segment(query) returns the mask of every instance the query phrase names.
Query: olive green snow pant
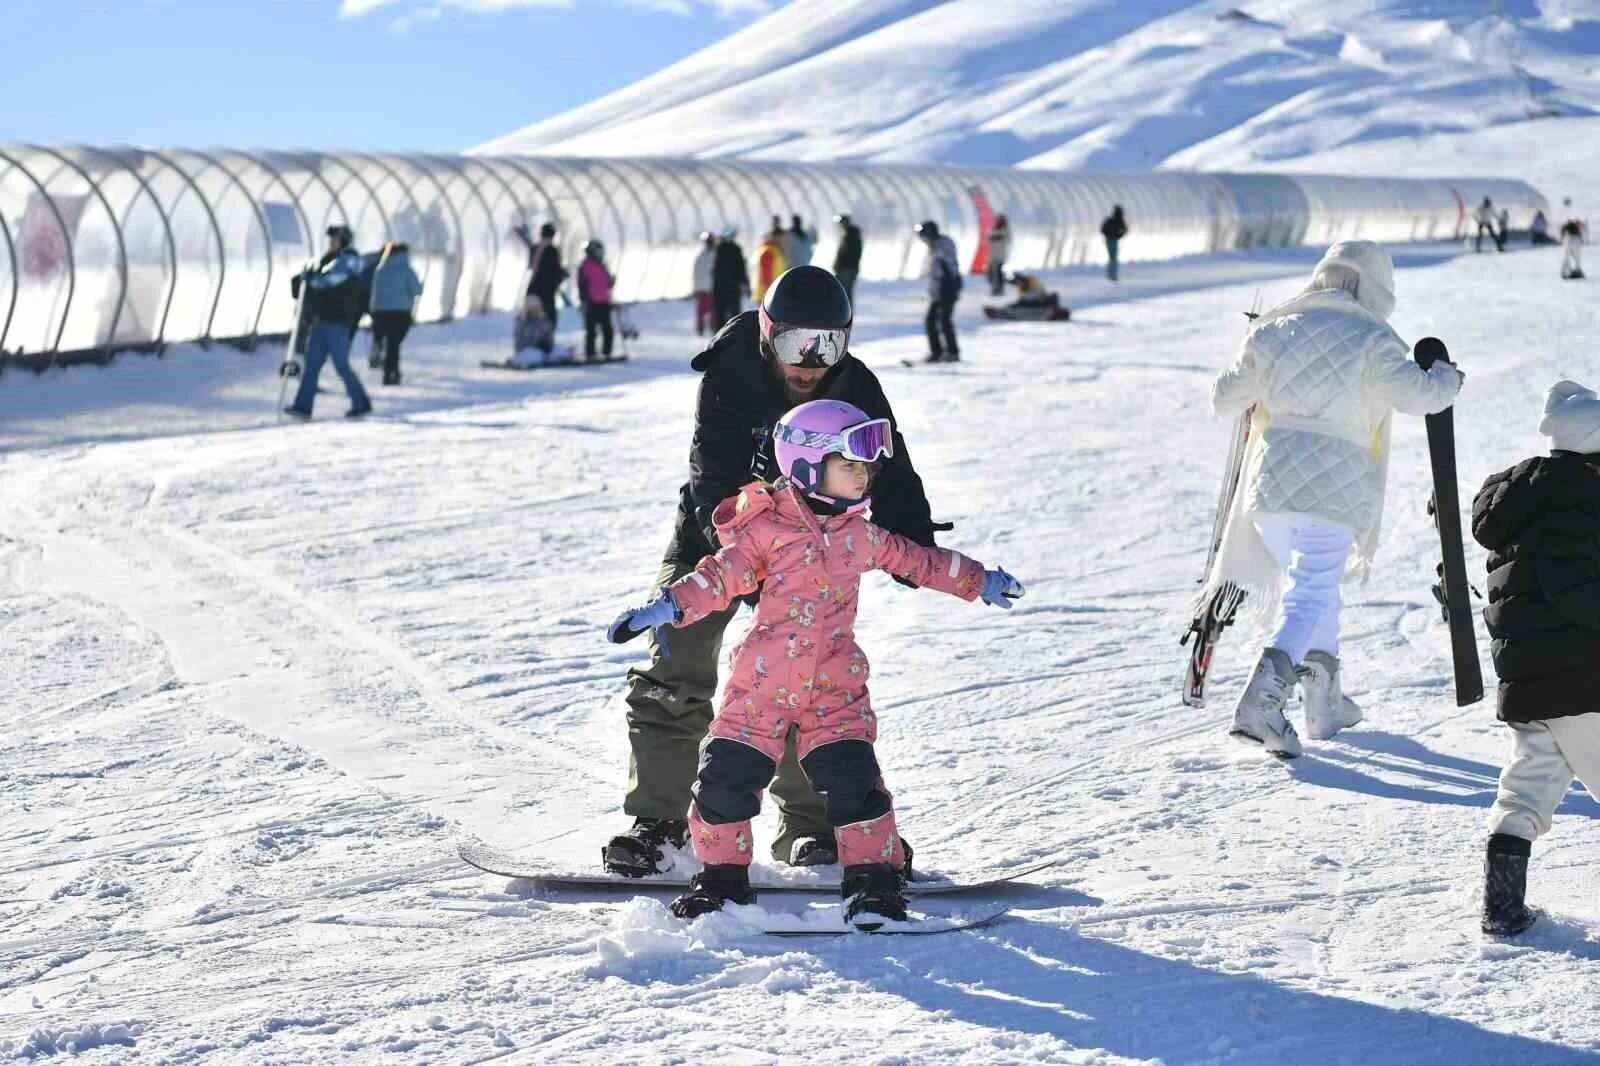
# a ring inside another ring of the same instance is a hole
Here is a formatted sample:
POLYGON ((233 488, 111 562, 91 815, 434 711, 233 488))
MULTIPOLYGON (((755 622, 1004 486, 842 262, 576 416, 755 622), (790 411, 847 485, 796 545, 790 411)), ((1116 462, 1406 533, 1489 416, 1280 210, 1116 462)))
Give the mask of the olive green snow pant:
MULTIPOLYGON (((737 610, 737 604, 683 628, 664 626, 651 639, 651 657, 647 668, 630 670, 627 715, 631 753, 625 812, 635 817, 686 819, 702 745, 713 718, 718 663, 724 631, 737 610)), ((795 734, 792 729, 770 790, 779 811, 779 833, 771 848, 774 859, 787 863, 794 840, 806 836, 832 837, 823 802, 801 770, 795 754, 795 734)), ((664 588, 693 568, 668 558, 658 575, 656 589, 664 588)))

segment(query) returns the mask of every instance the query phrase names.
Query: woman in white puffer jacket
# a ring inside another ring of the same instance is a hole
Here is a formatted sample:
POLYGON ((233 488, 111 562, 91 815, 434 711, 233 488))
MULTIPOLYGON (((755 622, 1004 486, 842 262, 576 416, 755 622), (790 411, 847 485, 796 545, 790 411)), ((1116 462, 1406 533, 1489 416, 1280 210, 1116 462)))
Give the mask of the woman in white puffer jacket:
POLYGON ((1360 710, 1342 695, 1338 660, 1340 584, 1348 571, 1364 578, 1375 551, 1382 519, 1392 410, 1424 416, 1451 406, 1463 380, 1454 366, 1441 360, 1426 372, 1408 358, 1408 347, 1386 323, 1394 307, 1392 262, 1379 244, 1348 240, 1329 247, 1303 293, 1262 315, 1252 326, 1237 360, 1214 384, 1212 402, 1217 414, 1232 417, 1254 408, 1240 488, 1209 585, 1229 579, 1249 592, 1256 612, 1277 614, 1277 626, 1236 709, 1232 734, 1288 758, 1299 754, 1302 747, 1283 710, 1297 680, 1303 683, 1307 730, 1319 740, 1361 720, 1360 710))

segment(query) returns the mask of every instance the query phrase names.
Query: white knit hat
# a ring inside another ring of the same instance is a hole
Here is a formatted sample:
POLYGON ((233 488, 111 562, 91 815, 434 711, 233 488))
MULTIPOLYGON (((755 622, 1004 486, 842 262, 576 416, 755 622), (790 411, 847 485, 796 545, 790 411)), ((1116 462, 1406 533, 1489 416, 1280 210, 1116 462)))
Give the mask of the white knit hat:
POLYGON ((1330 246, 1313 272, 1313 279, 1327 266, 1342 266, 1353 270, 1360 278, 1356 294, 1357 301, 1371 313, 1386 321, 1395 307, 1393 263, 1389 255, 1379 244, 1365 240, 1339 241, 1330 246))
POLYGON ((1547 395, 1544 415, 1539 426, 1540 432, 1550 438, 1554 449, 1582 453, 1600 453, 1600 399, 1594 391, 1569 380, 1562 380, 1551 387, 1547 395))

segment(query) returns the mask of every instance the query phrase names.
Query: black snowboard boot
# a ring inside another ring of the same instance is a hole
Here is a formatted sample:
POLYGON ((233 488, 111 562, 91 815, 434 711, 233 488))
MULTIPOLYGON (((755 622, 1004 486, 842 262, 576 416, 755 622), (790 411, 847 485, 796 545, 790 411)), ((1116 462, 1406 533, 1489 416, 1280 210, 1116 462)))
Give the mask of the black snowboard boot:
POLYGON ((804 867, 837 864, 838 856, 836 841, 831 834, 826 836, 807 836, 796 839, 791 849, 788 865, 798 867, 804 867))
POLYGON ((607 871, 629 877, 640 877, 663 872, 664 846, 684 847, 688 840, 688 822, 683 819, 658 819, 639 817, 628 831, 613 838, 602 850, 603 865, 607 871))
POLYGON ((1482 930, 1486 934, 1496 936, 1514 936, 1526 930, 1538 918, 1538 912, 1525 905, 1526 878, 1532 842, 1513 835, 1497 833, 1490 837, 1487 848, 1485 868, 1484 908, 1482 930))
POLYGON ((885 920, 902 921, 908 920, 900 871, 888 863, 871 863, 845 867, 843 872, 841 894, 845 902, 845 920, 864 929, 878 928, 885 920))
POLYGON ((755 903, 756 895, 749 882, 747 866, 736 864, 708 864, 692 878, 689 889, 670 904, 670 913, 681 919, 691 919, 715 911, 720 911, 726 903, 743 904, 755 903))

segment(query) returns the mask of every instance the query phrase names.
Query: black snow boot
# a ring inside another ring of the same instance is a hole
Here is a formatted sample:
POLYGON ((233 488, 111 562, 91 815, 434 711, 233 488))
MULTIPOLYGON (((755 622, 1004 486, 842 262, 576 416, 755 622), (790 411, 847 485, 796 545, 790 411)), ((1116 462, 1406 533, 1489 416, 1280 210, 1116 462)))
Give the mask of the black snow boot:
POLYGON ((691 919, 715 911, 719 911, 728 903, 744 905, 755 902, 756 895, 749 882, 747 866, 736 864, 708 864, 692 878, 689 889, 670 904, 670 913, 681 919, 691 919))
POLYGON ((885 920, 902 921, 908 920, 900 870, 887 863, 870 863, 845 867, 840 890, 845 903, 845 920, 863 929, 877 929, 885 920))
POLYGON ((1487 848, 1485 867, 1484 905, 1482 932, 1495 936, 1514 936, 1524 931, 1535 922, 1539 913, 1525 905, 1526 878, 1532 842, 1513 835, 1497 833, 1490 837, 1487 848))
POLYGON ((664 872, 665 845, 683 848, 688 842, 688 824, 686 819, 659 819, 639 817, 628 831, 612 838, 602 850, 603 865, 607 871, 629 877, 639 877, 664 872))
POLYGON ((804 867, 837 864, 838 860, 837 846, 834 837, 830 834, 826 836, 809 836, 797 838, 791 849, 788 865, 798 867, 804 867))

